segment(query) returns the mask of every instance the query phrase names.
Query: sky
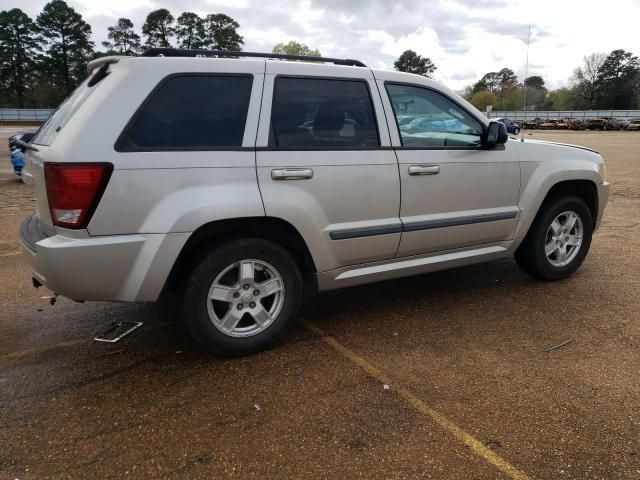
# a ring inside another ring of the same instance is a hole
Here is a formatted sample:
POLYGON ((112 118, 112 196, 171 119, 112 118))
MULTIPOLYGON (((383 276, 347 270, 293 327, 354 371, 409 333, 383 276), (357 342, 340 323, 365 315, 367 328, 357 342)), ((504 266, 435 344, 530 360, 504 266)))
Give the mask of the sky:
MULTIPOLYGON (((528 75, 542 75, 550 89, 564 86, 584 56, 596 52, 608 52, 620 48, 640 54, 640 37, 638 33, 640 14, 640 0, 418 0, 68 0, 91 25, 96 46, 106 39, 108 26, 115 24, 119 17, 131 18, 139 34, 147 12, 159 8, 168 8, 176 18, 182 11, 192 11, 202 15, 210 13, 225 13, 240 22, 239 32, 244 38, 246 51, 270 51, 275 43, 296 40, 318 49, 326 56, 360 59, 370 67, 392 69, 394 60, 405 50, 411 49, 424 56, 429 56, 438 67, 433 78, 458 91, 476 81, 485 73, 507 67, 515 71, 520 79, 524 78, 527 53, 527 35, 531 25, 528 75)), ((0 10, 19 7, 34 19, 45 4, 45 0, 0 0, 0 10)))

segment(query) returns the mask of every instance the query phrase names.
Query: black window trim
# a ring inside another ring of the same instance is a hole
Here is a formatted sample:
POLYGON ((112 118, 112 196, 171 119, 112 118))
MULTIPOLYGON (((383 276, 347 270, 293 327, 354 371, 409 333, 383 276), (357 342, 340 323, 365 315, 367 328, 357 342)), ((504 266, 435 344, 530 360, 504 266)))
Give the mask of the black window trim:
POLYGON ((482 144, 482 140, 486 135, 487 127, 485 123, 476 115, 459 103, 449 95, 437 89, 428 86, 406 82, 390 81, 384 81, 385 91, 392 110, 397 133, 400 141, 400 146, 395 146, 394 149, 399 150, 483 150, 487 148, 482 144), (393 85, 413 87, 431 91, 444 97, 453 103, 474 119, 480 124, 483 133, 480 145, 476 146, 404 146, 404 144, 394 106, 388 89, 388 85, 393 85))
POLYGON ((182 77, 240 77, 249 78, 251 87, 249 93, 249 101, 244 115, 242 137, 242 142, 245 136, 248 116, 251 105, 251 101, 255 84, 254 75, 249 73, 204 72, 181 72, 171 74, 163 77, 147 96, 128 121, 114 144, 115 151, 122 153, 149 152, 183 152, 216 151, 254 151, 255 147, 231 146, 211 146, 207 147, 203 146, 193 147, 129 147, 125 146, 126 139, 132 128, 144 109, 151 100, 155 94, 162 86, 173 78, 182 77))
POLYGON ((256 150, 261 151, 360 151, 383 150, 392 150, 393 146, 381 146, 382 142, 375 104, 369 83, 371 79, 359 77, 347 77, 327 76, 305 75, 276 74, 274 78, 273 86, 271 94, 271 108, 269 114, 269 122, 268 147, 257 147, 256 150), (296 79, 311 79, 322 80, 345 81, 363 83, 367 89, 371 103, 372 110, 375 123, 378 142, 378 146, 371 146, 367 147, 357 146, 350 147, 346 146, 339 146, 335 147, 329 146, 278 146, 271 144, 274 138, 272 118, 275 104, 275 97, 277 82, 279 78, 296 79))

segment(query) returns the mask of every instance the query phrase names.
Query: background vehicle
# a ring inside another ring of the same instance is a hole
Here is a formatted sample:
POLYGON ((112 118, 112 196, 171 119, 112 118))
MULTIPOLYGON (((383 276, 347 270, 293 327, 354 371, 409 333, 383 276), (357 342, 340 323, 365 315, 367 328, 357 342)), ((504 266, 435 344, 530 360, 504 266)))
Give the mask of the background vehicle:
POLYGON ((559 280, 576 272, 588 252, 592 233, 601 221, 608 194, 602 157, 587 148, 508 138, 504 123, 492 122, 457 94, 423 76, 369 69, 357 60, 327 59, 316 62, 242 59, 248 57, 305 60, 291 55, 151 49, 141 57, 104 57, 89 64, 91 75, 52 116, 29 145, 25 177, 35 184, 38 210, 19 227, 24 254, 36 282, 74 300, 153 301, 169 288, 179 294, 182 317, 194 338, 216 353, 226 355, 246 354, 271 346, 290 326, 301 302, 304 285, 319 292, 513 256, 524 270, 543 280, 559 280))
POLYGON ((503 118, 499 118, 495 120, 504 123, 507 129, 508 133, 512 133, 516 135, 520 134, 520 125, 516 123, 509 119, 503 118))
POLYGON ((628 125, 627 124, 626 130, 633 131, 635 131, 640 130, 640 119, 632 119, 628 125))
POLYGON ((590 119, 586 120, 585 125, 585 129, 588 130, 607 130, 607 126, 609 125, 609 120, 605 118, 598 118, 596 119, 590 119))
POLYGON ((632 122, 628 119, 624 118, 621 118, 617 119, 617 126, 619 130, 623 130, 632 122))

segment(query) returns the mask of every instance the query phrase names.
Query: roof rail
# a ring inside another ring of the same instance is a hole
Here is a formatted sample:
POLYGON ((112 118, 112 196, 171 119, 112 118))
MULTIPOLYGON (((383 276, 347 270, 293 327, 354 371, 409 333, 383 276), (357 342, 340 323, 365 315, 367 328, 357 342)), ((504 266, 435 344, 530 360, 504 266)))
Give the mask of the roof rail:
POLYGON ((366 67, 364 63, 358 60, 350 59, 341 59, 325 57, 295 55, 255 52, 234 51, 216 50, 194 49, 160 48, 151 48, 144 51, 141 56, 146 57, 154 57, 158 56, 171 57, 225 57, 229 58, 248 57, 273 59, 292 60, 333 63, 339 65, 366 67))

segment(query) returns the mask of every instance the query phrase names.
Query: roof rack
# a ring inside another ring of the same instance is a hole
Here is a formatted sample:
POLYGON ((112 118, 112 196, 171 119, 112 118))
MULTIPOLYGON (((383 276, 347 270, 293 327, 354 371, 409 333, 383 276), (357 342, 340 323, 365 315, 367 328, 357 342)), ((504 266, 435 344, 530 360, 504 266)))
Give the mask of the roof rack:
POLYGON ((358 60, 350 59, 341 59, 325 57, 295 55, 255 52, 195 49, 159 48, 151 48, 144 51, 141 56, 146 57, 154 57, 158 56, 171 57, 223 57, 230 58, 247 57, 288 60, 296 60, 312 62, 324 62, 339 65, 366 67, 364 63, 358 60))

